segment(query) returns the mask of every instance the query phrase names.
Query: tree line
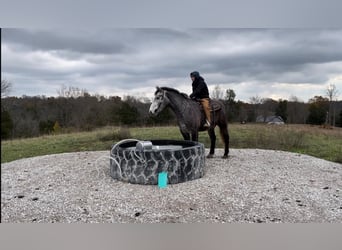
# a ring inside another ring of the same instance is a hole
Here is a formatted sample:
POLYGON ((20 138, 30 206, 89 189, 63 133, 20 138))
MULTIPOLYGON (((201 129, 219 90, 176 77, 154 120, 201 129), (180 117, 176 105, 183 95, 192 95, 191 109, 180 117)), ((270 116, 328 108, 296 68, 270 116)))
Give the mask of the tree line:
POLYGON ((254 96, 250 98, 248 103, 240 101, 235 101, 236 93, 231 89, 226 90, 225 94, 217 85, 212 93, 212 97, 222 99, 226 109, 227 120, 231 122, 255 122, 259 116, 264 117, 275 115, 276 116, 280 116, 284 122, 292 124, 305 124, 337 126, 342 126, 342 101, 333 101, 337 94, 336 87, 332 85, 327 88, 326 93, 328 97, 319 96, 315 96, 308 101, 308 103, 301 101, 296 96, 292 96, 287 100, 274 100, 270 98, 261 98, 257 96, 254 96))
POLYGON ((22 97, 8 97, 1 100, 1 139, 12 138, 32 137, 41 135, 61 132, 80 131, 89 131, 95 128, 105 126, 141 126, 166 125, 172 123, 173 115, 167 110, 157 117, 150 117, 148 114, 149 103, 143 102, 133 97, 122 98, 115 96, 107 98, 85 95, 77 98, 56 97, 30 97, 26 96, 22 97))
MULTIPOLYGON (((150 100, 146 98, 140 98, 129 96, 123 98, 116 96, 106 97, 98 95, 90 95, 87 91, 71 87, 63 87, 58 91, 59 97, 34 96, 10 97, 1 95, 1 139, 33 137, 46 134, 74 131, 89 131, 96 128, 106 126, 147 126, 176 125, 176 118, 169 109, 165 109, 161 114, 156 117, 149 116, 148 112, 150 104, 150 100)), ((268 98, 251 97, 249 103, 235 100, 236 95, 233 89, 222 91, 216 87, 216 93, 212 93, 213 98, 218 97, 224 103, 228 122, 255 122, 258 115, 267 116, 272 115, 281 116, 286 123, 303 124, 326 124, 342 126, 342 101, 333 101, 326 97, 316 96, 310 99, 308 103, 301 102, 298 98, 292 97, 288 100, 275 100, 268 98)))

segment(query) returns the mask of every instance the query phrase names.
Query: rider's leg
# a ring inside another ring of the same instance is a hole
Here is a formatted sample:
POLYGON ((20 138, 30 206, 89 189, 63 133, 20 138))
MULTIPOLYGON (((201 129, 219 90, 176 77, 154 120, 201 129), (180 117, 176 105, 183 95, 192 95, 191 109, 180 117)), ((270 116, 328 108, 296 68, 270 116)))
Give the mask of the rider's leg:
POLYGON ((204 98, 200 100, 201 104, 203 107, 205 114, 207 122, 207 124, 205 125, 210 126, 211 119, 210 108, 209 102, 209 98, 204 98))

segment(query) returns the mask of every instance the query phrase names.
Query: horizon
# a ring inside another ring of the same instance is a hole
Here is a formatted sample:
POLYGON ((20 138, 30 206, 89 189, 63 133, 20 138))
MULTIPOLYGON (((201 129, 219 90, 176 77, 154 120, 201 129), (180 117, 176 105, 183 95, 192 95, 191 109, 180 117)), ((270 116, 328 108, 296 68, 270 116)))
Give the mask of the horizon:
MULTIPOLYGON (((281 101, 296 102, 307 104, 311 101, 310 100, 315 98, 316 97, 322 97, 328 99, 329 99, 328 96, 323 94, 324 95, 317 95, 313 96, 307 100, 303 100, 299 98, 296 96, 290 96, 290 97, 286 99, 280 98, 281 99, 276 99, 268 97, 253 96, 248 100, 247 101, 241 100, 237 98, 234 99, 235 102, 241 102, 249 104, 258 104, 253 102, 251 99, 257 97, 261 104, 262 103, 268 100, 272 100, 277 102, 281 101)), ((95 97, 97 98, 102 97, 106 99, 114 98, 117 97, 124 101, 128 98, 131 97, 143 103, 147 103, 152 102, 152 98, 149 98, 145 96, 133 95, 122 95, 124 96, 116 95, 103 95, 96 93, 91 93, 85 89, 83 89, 84 93, 89 95, 91 97, 95 97)), ((17 96, 9 94, 3 97, 2 98, 2 99, 9 98, 41 98, 45 99, 50 98, 74 98, 85 97, 85 95, 78 96, 76 97, 72 96, 68 97, 59 95, 57 94, 52 96, 42 95, 36 94, 38 95, 25 95, 17 96)), ((331 101, 333 102, 342 102, 342 99, 335 98, 337 99, 333 100, 331 101)), ((219 98, 219 100, 225 100, 225 96, 223 95, 223 98, 219 98)), ((220 89, 224 92, 221 93, 224 94, 226 89, 220 89)), ((209 97, 213 99, 217 99, 218 98, 209 97)), ((76 87, 74 86, 69 86, 72 87, 76 87)), ((162 86, 160 87, 164 87, 166 86, 162 86)))

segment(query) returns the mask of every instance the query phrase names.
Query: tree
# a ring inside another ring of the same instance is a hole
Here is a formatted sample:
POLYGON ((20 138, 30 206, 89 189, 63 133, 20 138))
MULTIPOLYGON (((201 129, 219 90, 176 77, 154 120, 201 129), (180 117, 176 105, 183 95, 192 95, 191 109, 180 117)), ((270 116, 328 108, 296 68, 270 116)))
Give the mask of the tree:
POLYGON ((249 98, 251 104, 261 104, 262 102, 262 98, 257 95, 249 98))
POLYGON ((312 124, 319 125, 323 124, 326 120, 326 115, 328 111, 328 104, 329 100, 328 99, 321 96, 315 96, 315 97, 309 100, 309 115, 307 119, 307 123, 312 124))
POLYGON ((62 85, 60 89, 57 90, 57 95, 58 93, 59 97, 72 98, 76 98, 81 97, 90 96, 87 91, 86 89, 81 89, 77 87, 70 86, 68 87, 64 85, 62 85))
POLYGON ((308 105, 306 104, 297 97, 295 96, 290 96, 289 100, 287 104, 287 111, 288 115, 287 120, 288 123, 302 124, 304 123, 305 124, 308 114, 308 105))
POLYGON ((147 124, 156 125, 169 124, 174 122, 175 120, 175 116, 173 113, 169 108, 166 108, 160 112, 157 116, 148 116, 147 120, 146 118, 146 122, 147 124))
POLYGON ((329 100, 329 115, 328 113, 329 123, 330 125, 335 126, 336 119, 335 116, 335 112, 336 112, 334 103, 333 102, 336 97, 337 97, 338 93, 338 91, 335 85, 333 84, 331 84, 327 87, 326 92, 326 96, 328 96, 329 100))
POLYGON ((236 95, 234 91, 235 90, 229 89, 225 91, 227 92, 226 93, 225 99, 226 113, 227 119, 228 121, 232 121, 239 117, 240 107, 236 101, 235 100, 236 95))
POLYGON ((48 121, 40 121, 39 124, 39 129, 40 133, 45 134, 50 134, 54 129, 54 122, 50 120, 46 120, 48 121))
POLYGON ((227 89, 226 92, 226 98, 225 98, 228 103, 234 103, 235 101, 236 94, 235 94, 234 90, 230 89, 227 89))
POLYGON ((288 113, 287 112, 287 107, 288 101, 286 100, 279 100, 279 102, 275 112, 275 115, 278 116, 282 117, 283 121, 286 122, 287 120, 288 113))
MULTIPOLYGON (((2 100, 1 103, 1 139, 7 139, 11 136, 13 128, 13 121, 9 112, 10 111, 5 110, 2 100)), ((5 80, 1 80, 1 98, 7 97, 9 94, 12 88, 12 83, 7 80, 3 79, 5 80)))
POLYGON ((3 98, 7 96, 8 96, 12 89, 12 83, 7 80, 1 80, 1 98, 3 98))
POLYGON ((137 123, 139 116, 138 109, 126 102, 123 102, 118 112, 119 117, 120 121, 121 122, 126 125, 132 125, 136 123, 137 123))
POLYGON ((1 139, 6 139, 10 138, 10 137, 12 133, 13 126, 13 122, 9 112, 5 110, 2 110, 1 113, 1 139))
POLYGON ((259 112, 260 105, 262 102, 262 98, 261 98, 257 95, 249 98, 252 109, 251 108, 248 112, 248 121, 250 122, 255 121, 258 115, 260 115, 259 112))
POLYGON ((265 120, 267 117, 275 114, 277 106, 279 105, 279 103, 271 98, 262 98, 261 101, 262 102, 259 106, 259 114, 257 115, 262 115, 262 116, 265 120))
POLYGON ((220 86, 218 85, 217 84, 214 88, 214 89, 211 94, 211 96, 213 99, 217 99, 222 100, 224 97, 224 93, 220 86))

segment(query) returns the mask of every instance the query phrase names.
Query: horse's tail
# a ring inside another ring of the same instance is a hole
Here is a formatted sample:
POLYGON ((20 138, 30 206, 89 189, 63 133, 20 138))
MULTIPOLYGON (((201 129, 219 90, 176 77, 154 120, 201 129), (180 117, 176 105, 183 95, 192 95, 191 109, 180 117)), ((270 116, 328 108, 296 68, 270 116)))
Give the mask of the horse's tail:
POLYGON ((221 122, 217 124, 219 126, 221 141, 222 139, 222 143, 226 143, 227 137, 228 135, 229 137, 228 132, 228 126, 227 122, 222 122, 221 124, 221 122))
POLYGON ((220 136, 225 148, 225 155, 227 155, 229 151, 229 140, 228 125, 224 109, 223 108, 217 112, 217 124, 219 127, 220 132, 220 136))

